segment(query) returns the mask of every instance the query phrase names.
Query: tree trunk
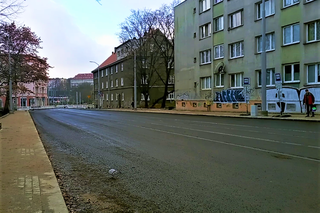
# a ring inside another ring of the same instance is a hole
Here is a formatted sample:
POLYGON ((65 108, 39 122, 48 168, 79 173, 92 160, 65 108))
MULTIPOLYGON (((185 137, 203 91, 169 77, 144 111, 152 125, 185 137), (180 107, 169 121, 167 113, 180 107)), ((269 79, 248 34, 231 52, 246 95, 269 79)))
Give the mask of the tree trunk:
POLYGON ((3 110, 4 114, 10 113, 9 112, 9 101, 10 103, 9 96, 9 90, 7 90, 6 94, 6 98, 4 108, 4 112, 3 110))

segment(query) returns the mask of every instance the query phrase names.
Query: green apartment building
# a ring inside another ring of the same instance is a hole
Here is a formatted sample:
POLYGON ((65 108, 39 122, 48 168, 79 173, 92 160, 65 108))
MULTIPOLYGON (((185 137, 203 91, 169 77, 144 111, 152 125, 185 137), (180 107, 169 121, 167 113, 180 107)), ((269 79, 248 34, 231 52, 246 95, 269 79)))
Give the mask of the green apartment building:
MULTIPOLYGON (((261 59, 262 43, 261 39, 262 31, 262 1, 256 0, 187 0, 175 7, 175 90, 176 108, 181 110, 246 111, 246 99, 250 105, 261 104, 261 59), (244 78, 249 79, 250 85, 246 85, 245 91, 244 78)), ((285 102, 285 112, 292 113, 305 111, 302 102, 306 87, 315 95, 316 104, 320 104, 320 0, 265 0, 266 24, 267 89, 267 111, 272 112, 280 112, 279 102, 285 102), (275 82, 275 73, 280 73, 282 82, 281 101, 275 82)))

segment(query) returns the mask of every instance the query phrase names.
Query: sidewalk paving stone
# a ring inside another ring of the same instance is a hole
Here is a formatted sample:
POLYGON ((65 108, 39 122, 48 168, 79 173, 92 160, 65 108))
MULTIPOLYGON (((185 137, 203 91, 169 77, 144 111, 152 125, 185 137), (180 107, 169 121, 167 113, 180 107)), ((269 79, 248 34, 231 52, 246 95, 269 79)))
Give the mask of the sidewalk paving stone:
POLYGON ((0 178, 1 182, 0 205, 0 212, 27 213, 47 212, 68 213, 68 211, 59 187, 52 167, 31 117, 28 111, 19 111, 0 119, 2 126, 2 130, 0 130, 0 178))

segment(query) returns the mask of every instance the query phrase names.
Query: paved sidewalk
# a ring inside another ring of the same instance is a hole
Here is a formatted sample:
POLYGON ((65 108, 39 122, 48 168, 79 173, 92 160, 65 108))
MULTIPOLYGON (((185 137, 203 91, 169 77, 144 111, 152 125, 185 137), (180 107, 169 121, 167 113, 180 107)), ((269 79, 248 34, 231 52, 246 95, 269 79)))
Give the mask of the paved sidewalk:
POLYGON ((63 198, 50 162, 45 151, 31 117, 28 111, 18 111, 0 119, 0 123, 2 123, 2 130, 0 130, 0 182, 1 186, 0 201, 0 213, 40 213, 44 212, 57 213, 69 213, 63 198))
POLYGON ((138 108, 137 110, 127 109, 105 109, 103 110, 118 111, 139 112, 160 113, 173 114, 177 114, 198 115, 204 116, 223 117, 241 118, 252 119, 267 119, 282 120, 301 121, 320 122, 320 114, 316 114, 315 117, 305 117, 305 114, 287 114, 286 113, 284 117, 275 117, 280 115, 278 114, 280 113, 271 113, 270 112, 268 116, 263 116, 259 115, 254 117, 250 116, 244 116, 245 113, 240 113, 234 112, 236 113, 228 112, 217 112, 195 111, 173 110, 157 109, 150 109, 138 108))

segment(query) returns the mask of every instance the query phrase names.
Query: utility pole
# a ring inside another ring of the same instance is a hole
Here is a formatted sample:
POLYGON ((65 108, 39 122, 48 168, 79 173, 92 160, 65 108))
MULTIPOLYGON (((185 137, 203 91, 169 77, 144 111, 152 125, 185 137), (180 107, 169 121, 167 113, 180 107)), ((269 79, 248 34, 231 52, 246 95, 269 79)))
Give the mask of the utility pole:
POLYGON ((76 105, 78 105, 78 92, 76 92, 76 105))
POLYGON ((261 90, 262 108, 262 112, 261 110, 262 115, 267 116, 268 116, 267 106, 266 93, 266 50, 265 46, 266 42, 266 35, 265 37, 266 31, 266 27, 265 8, 265 0, 262 0, 262 44, 261 63, 261 90))
POLYGON ((12 79, 11 62, 11 55, 10 48, 9 44, 11 43, 11 39, 9 33, 8 35, 7 45, 8 47, 8 54, 9 62, 8 60, 9 70, 9 113, 12 114, 14 113, 13 107, 12 94, 12 79))
POLYGON ((100 104, 100 100, 101 96, 100 91, 100 79, 99 68, 99 64, 98 63, 94 61, 90 61, 90 63, 95 63, 98 67, 97 66, 98 72, 97 71, 98 77, 98 107, 99 109, 101 105, 100 104))
POLYGON ((137 80, 136 65, 136 52, 134 49, 134 108, 136 111, 137 107, 137 80))

